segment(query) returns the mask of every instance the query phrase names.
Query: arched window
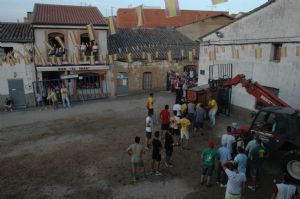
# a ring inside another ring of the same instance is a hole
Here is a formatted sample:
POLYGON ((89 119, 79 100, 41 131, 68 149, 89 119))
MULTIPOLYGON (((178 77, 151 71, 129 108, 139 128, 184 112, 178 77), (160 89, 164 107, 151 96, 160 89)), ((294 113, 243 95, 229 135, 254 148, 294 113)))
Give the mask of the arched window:
POLYGON ((96 61, 97 59, 98 61, 98 55, 99 49, 98 45, 96 41, 90 41, 89 38, 88 33, 84 33, 80 35, 80 47, 81 55, 83 55, 90 56, 92 53, 96 61))
POLYGON ((55 55, 59 57, 63 56, 63 55, 65 52, 65 39, 64 34, 55 32, 48 34, 48 43, 50 44, 51 48, 51 50, 49 52, 49 56, 55 55))

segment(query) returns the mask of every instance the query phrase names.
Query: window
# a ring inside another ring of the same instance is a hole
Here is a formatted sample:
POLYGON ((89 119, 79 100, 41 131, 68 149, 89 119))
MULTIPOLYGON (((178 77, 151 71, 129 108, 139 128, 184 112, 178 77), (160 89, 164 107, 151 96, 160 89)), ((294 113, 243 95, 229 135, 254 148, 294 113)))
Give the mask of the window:
POLYGON ((272 44, 272 52, 271 57, 273 61, 277 61, 279 62, 280 60, 280 56, 281 58, 280 54, 280 50, 282 46, 282 43, 276 43, 272 44))
POLYGON ((91 54, 93 55, 95 60, 98 60, 98 53, 99 49, 98 45, 96 41, 90 41, 89 38, 88 33, 84 33, 80 35, 80 44, 81 59, 83 55, 86 55, 87 57, 91 56, 91 54))
POLYGON ((64 46, 65 40, 64 35, 61 33, 57 33, 56 32, 48 34, 48 43, 50 44, 51 48, 51 49, 48 54, 50 56, 55 55, 59 57, 62 57, 65 52, 65 44, 64 46), (55 39, 55 37, 59 37, 61 41, 61 43, 55 39))
MULTIPOLYGON (((277 97, 279 96, 279 89, 277 88, 270 87, 264 86, 264 87, 277 97)), ((263 108, 264 106, 262 103, 257 100, 256 99, 255 109, 258 109, 259 110, 263 108)))

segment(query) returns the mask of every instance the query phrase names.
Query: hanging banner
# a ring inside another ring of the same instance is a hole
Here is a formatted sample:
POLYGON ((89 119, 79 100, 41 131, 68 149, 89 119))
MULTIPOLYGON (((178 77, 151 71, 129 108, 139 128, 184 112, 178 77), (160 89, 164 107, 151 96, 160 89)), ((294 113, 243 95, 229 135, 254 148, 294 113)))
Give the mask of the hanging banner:
POLYGON ((78 57, 77 59, 76 54, 74 54, 73 57, 73 61, 74 65, 78 65, 78 57))
POLYGON ((108 55, 109 59, 109 64, 112 65, 113 63, 113 56, 112 55, 108 55))
POLYGON ((213 51, 209 51, 209 60, 211 61, 215 61, 216 59, 216 53, 213 49, 213 51))
POLYGON ((39 65, 39 63, 40 57, 36 55, 35 55, 34 59, 34 63, 37 65, 39 65))
POLYGON ((72 32, 71 30, 70 35, 71 39, 74 46, 74 47, 78 47, 79 46, 78 42, 79 43, 77 38, 73 30, 72 32))
POLYGON ((51 58, 51 64, 54 65, 56 64, 55 56, 53 55, 51 58))
POLYGON ((40 56, 41 54, 39 49, 36 44, 35 46, 34 44, 34 49, 35 55, 40 56))
POLYGON ((222 47, 222 52, 225 53, 225 47, 222 47))
POLYGON ((183 59, 184 55, 184 51, 185 50, 181 49, 181 56, 183 59))
POLYGON ((113 54, 113 59, 115 62, 118 58, 118 55, 117 54, 113 54))
POLYGON ((219 52, 218 47, 215 47, 214 50, 217 54, 219 52))
POLYGON ((57 57, 57 63, 58 65, 62 65, 61 60, 61 58, 59 57, 57 57))
POLYGON ((180 10, 178 0, 165 0, 165 5, 166 9, 165 7, 166 17, 168 18, 173 17, 180 16, 181 12, 180 14, 180 10))
POLYGON ((63 42, 59 36, 56 36, 55 39, 59 44, 60 46, 63 50, 64 52, 65 47, 63 42))
POLYGON ((280 50, 280 57, 282 58, 286 58, 287 56, 287 47, 281 47, 280 50))
POLYGON ((91 55, 90 58, 90 65, 95 65, 95 59, 93 55, 91 55))
POLYGON ((152 63, 152 54, 151 53, 147 53, 147 58, 149 63, 152 63))
POLYGON ((137 7, 136 6, 136 10, 137 22, 137 27, 142 27, 143 25, 143 6, 142 5, 137 7))
POLYGON ((232 47, 232 58, 237 59, 239 59, 239 50, 234 47, 232 47))
POLYGON ((172 62, 172 55, 171 51, 168 51, 167 56, 168 61, 171 62, 172 62))
POLYGON ((46 45, 48 50, 51 50, 52 48, 52 46, 46 41, 44 41, 45 45, 46 45))
POLYGON ((189 51, 189 54, 188 59, 191 64, 193 61, 193 52, 191 51, 189 51))
POLYGON ((112 16, 110 16, 109 19, 109 26, 110 34, 112 35, 116 34, 116 28, 114 20, 112 16))
POLYGON ((261 59, 262 57, 262 48, 256 48, 255 51, 255 58, 257 59, 261 59))
POLYGON ((212 4, 214 5, 228 2, 228 0, 212 0, 212 4))
POLYGON ((83 62, 87 62, 87 57, 84 53, 83 58, 83 62))
POLYGON ((0 66, 4 65, 3 64, 3 60, 0 56, 0 66))
POLYGON ((68 55, 68 64, 73 64, 72 57, 73 56, 68 55))
POLYGON ((300 56, 300 46, 297 46, 296 49, 296 56, 300 56))
POLYGON ((128 53, 127 56, 128 63, 132 63, 133 59, 132 61, 132 53, 128 53))
POLYGON ((157 59, 159 58, 159 53, 160 52, 156 51, 155 56, 156 60, 157 59))
POLYGON ((142 58, 143 60, 146 59, 146 53, 144 52, 142 52, 142 58))
POLYGON ((94 41, 95 39, 94 31, 93 26, 93 24, 90 24, 86 26, 87 28, 89 39, 90 41, 94 41))

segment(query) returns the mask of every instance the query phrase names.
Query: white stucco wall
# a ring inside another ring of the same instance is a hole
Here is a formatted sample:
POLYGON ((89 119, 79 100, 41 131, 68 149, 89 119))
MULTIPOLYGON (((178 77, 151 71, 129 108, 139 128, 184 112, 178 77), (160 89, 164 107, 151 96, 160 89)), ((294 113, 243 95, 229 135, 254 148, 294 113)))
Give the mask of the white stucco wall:
MULTIPOLYGON (((296 49, 300 44, 300 36, 298 36, 300 31, 299 21, 300 17, 300 0, 278 0, 263 9, 219 30, 224 34, 224 38, 220 39, 213 33, 204 38, 200 48, 199 70, 205 70, 205 75, 199 74, 199 85, 207 84, 209 75, 208 71, 209 65, 233 63, 233 76, 241 73, 265 86, 271 87, 279 89, 279 97, 295 108, 300 108, 300 57, 296 55, 296 49), (272 43, 280 41, 287 50, 287 58, 281 58, 281 62, 276 62, 272 61, 272 43), (215 61, 209 61, 209 53, 205 54, 205 47, 208 51, 213 51, 214 47, 219 47, 215 61), (255 59, 255 48, 262 48, 262 59, 255 59), (232 49, 233 47, 239 50, 239 59, 232 59, 232 49), (225 53, 220 49, 223 47, 225 48, 225 53), (243 51, 241 45, 245 46, 243 51)), ((253 110, 256 101, 255 98, 246 93, 245 89, 240 86, 233 87, 232 100, 232 104, 253 110)))
MULTIPOLYGON (((3 62, 3 64, 0 68, 0 95, 7 95, 9 94, 8 83, 8 79, 23 79, 24 85, 25 94, 28 94, 33 93, 32 84, 33 81, 35 81, 35 71, 33 63, 29 65, 26 65, 24 59, 21 59, 21 61, 19 65, 17 62, 15 66, 11 66, 5 62, 3 62)), ((32 46, 32 44, 9 43, 0 43, 0 46, 5 47, 13 47, 15 51, 16 50, 20 51, 22 53, 21 54, 25 55, 25 48, 30 49, 32 46)), ((15 57, 17 57, 17 55, 15 52, 15 57)))

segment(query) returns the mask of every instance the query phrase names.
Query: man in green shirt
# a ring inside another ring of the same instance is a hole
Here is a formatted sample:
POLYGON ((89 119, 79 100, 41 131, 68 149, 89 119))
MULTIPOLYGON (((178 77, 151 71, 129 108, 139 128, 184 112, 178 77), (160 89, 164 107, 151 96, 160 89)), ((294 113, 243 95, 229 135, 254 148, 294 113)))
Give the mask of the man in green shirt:
POLYGON ((262 142, 260 139, 257 139, 256 142, 257 142, 257 146, 251 151, 251 169, 250 169, 253 185, 251 186, 249 186, 247 187, 253 191, 256 191, 257 185, 257 176, 260 175, 260 172, 262 168, 263 163, 266 153, 266 149, 263 147, 262 142))
POLYGON ((204 179, 207 174, 207 178, 206 185, 209 186, 211 185, 211 176, 212 176, 215 165, 215 161, 218 157, 219 158, 217 151, 214 150, 214 144, 212 141, 208 141, 208 147, 205 148, 202 153, 202 171, 201 180, 201 184, 204 184, 204 179))

